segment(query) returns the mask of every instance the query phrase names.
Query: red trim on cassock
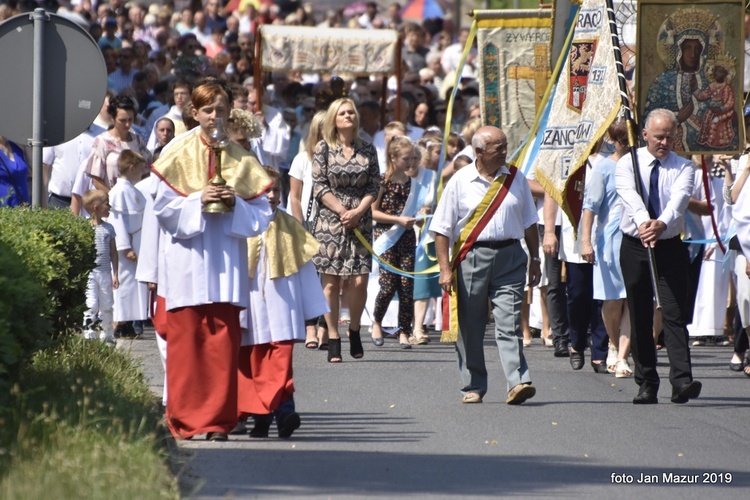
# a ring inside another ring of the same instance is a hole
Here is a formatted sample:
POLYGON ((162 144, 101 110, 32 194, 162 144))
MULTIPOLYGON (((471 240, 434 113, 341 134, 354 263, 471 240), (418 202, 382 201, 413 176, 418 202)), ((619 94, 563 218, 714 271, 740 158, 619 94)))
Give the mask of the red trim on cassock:
POLYGON ((168 337, 167 348, 167 385, 169 392, 166 413, 167 424, 175 438, 182 439, 209 432, 222 432, 227 433, 233 429, 237 422, 237 384, 238 362, 241 334, 239 319, 240 308, 228 303, 215 303, 206 305, 178 308, 166 312, 168 337))
POLYGON ((240 348, 238 379, 238 404, 239 416, 252 414, 261 415, 268 414, 279 409, 281 404, 291 398, 294 392, 292 359, 293 349, 295 341, 291 340, 250 346, 244 346, 240 348))

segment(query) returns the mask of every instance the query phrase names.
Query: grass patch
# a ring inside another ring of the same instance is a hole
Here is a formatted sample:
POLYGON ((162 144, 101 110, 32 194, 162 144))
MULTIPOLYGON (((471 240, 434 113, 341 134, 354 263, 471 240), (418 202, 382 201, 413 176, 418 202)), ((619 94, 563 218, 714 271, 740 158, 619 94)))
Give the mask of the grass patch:
POLYGON ((5 410, 0 423, 0 498, 17 499, 50 498, 179 498, 178 482, 167 466, 168 457, 157 399, 148 388, 139 365, 124 354, 101 343, 70 336, 37 354, 23 371, 19 383, 13 390, 13 406, 5 410))

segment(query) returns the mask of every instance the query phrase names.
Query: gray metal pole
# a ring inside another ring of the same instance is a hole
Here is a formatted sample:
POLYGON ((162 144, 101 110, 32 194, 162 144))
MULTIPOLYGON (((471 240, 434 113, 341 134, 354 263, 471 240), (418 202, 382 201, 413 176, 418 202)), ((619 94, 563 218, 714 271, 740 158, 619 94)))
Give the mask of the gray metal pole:
POLYGON ((43 132, 44 128, 43 117, 43 48, 45 24, 50 18, 44 9, 38 8, 31 14, 34 24, 33 73, 32 94, 33 98, 32 111, 32 137, 28 142, 32 150, 32 207, 41 207, 44 191, 42 169, 42 150, 44 143, 43 132))

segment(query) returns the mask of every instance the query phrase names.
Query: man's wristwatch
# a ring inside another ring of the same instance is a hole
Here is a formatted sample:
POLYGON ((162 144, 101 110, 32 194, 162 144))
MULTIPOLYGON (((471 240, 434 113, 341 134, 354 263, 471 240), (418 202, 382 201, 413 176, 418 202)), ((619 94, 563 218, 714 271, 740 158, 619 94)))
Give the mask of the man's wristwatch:
POLYGON ((541 258, 539 257, 532 257, 531 260, 537 262, 541 263, 541 258))

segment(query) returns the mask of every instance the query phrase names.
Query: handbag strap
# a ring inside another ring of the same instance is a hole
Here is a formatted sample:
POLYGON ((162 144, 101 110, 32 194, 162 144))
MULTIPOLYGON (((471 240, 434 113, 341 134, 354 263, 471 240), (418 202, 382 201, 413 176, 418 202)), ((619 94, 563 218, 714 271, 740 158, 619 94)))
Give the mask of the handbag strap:
MULTIPOLYGON (((311 192, 305 219, 306 221, 310 221, 310 217, 312 213, 314 198, 315 198, 313 193, 311 189, 311 192)), ((328 160, 329 148, 328 144, 324 140, 325 152, 324 154, 326 166, 327 168, 328 160)))

